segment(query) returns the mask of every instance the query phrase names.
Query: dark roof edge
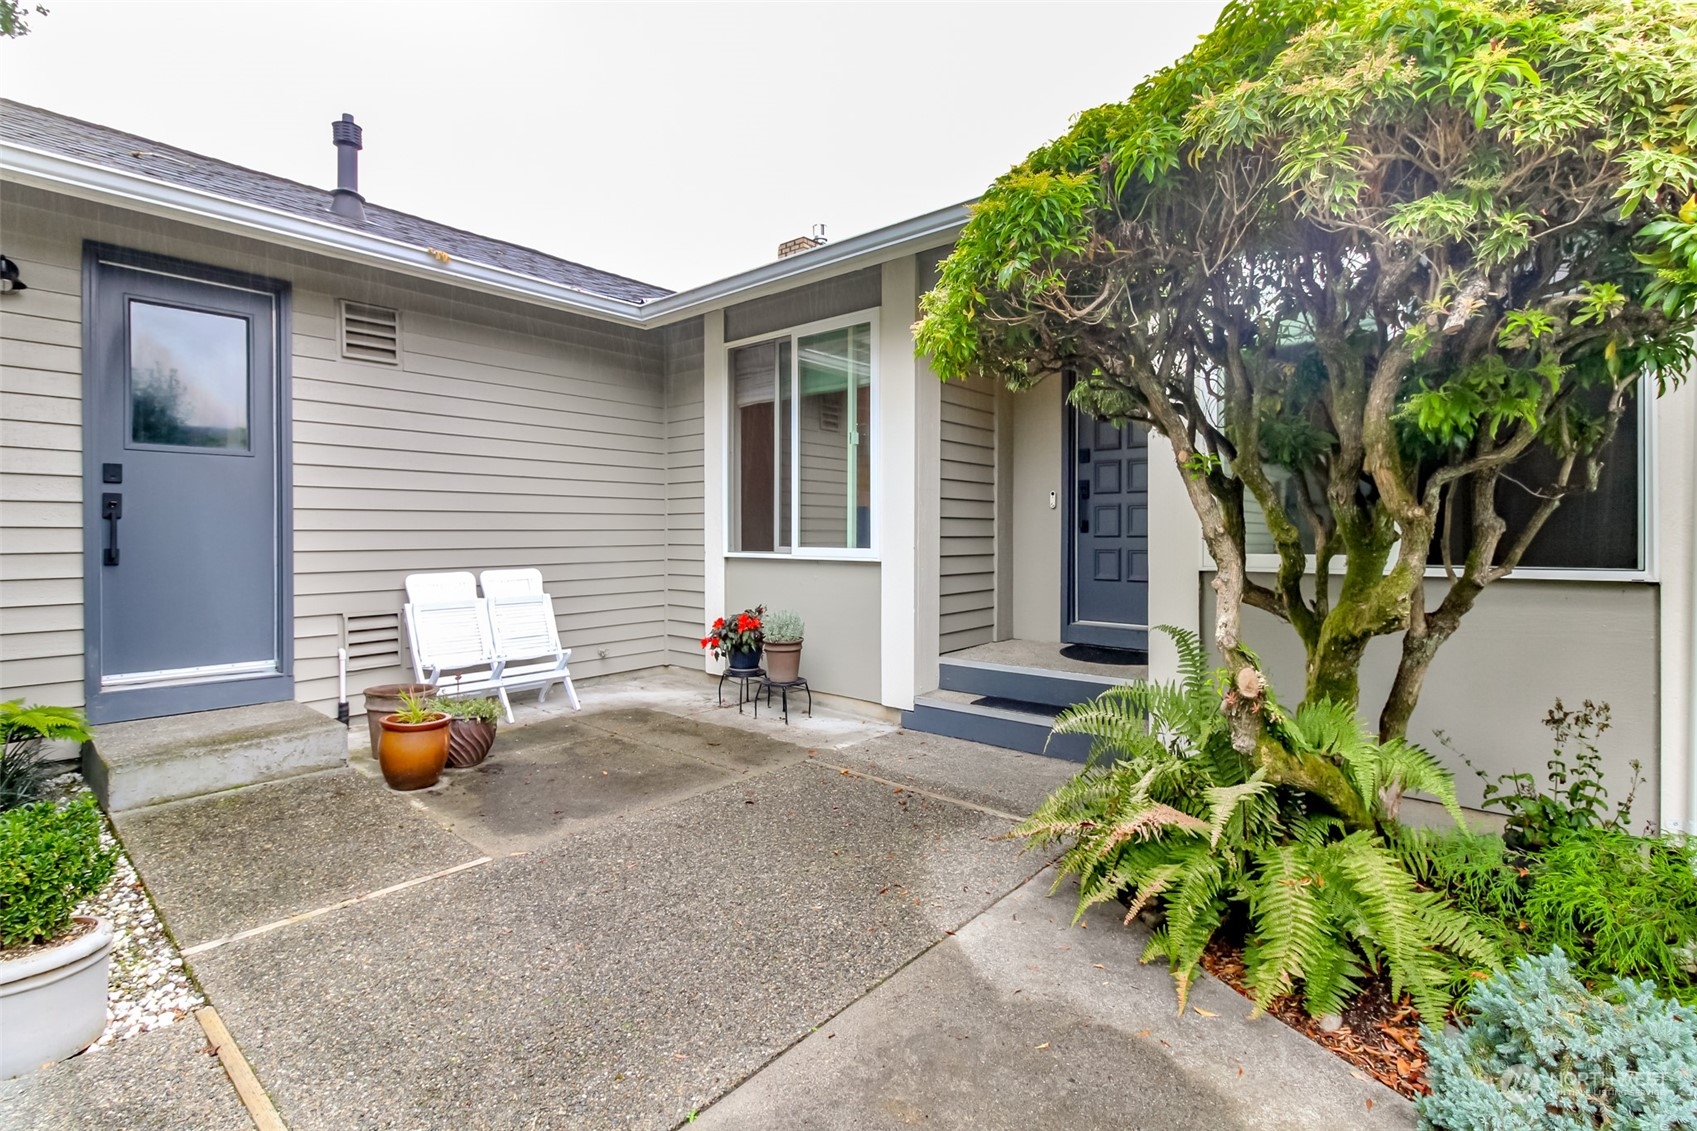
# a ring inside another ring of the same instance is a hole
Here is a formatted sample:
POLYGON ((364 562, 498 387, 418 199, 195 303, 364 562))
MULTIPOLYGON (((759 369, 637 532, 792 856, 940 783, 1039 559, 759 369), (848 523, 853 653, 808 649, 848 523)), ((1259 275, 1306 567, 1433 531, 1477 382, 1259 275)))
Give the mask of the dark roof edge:
POLYGON ((635 327, 665 325, 723 305, 785 288, 950 238, 967 219, 969 203, 950 206, 696 287, 640 303, 610 298, 560 283, 470 260, 440 263, 419 246, 335 224, 0 139, 0 176, 19 183, 350 260, 635 327))

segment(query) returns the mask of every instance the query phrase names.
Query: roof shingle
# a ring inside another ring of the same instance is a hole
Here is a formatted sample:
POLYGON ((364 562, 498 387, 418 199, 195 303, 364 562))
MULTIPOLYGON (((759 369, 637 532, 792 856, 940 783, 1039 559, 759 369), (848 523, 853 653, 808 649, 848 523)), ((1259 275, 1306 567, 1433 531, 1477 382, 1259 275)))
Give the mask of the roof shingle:
POLYGON ((331 192, 7 99, 0 99, 0 135, 17 144, 241 201, 448 253, 453 257, 523 274, 614 300, 638 304, 668 295, 670 291, 514 244, 437 223, 366 201, 364 221, 353 221, 330 212, 331 192))

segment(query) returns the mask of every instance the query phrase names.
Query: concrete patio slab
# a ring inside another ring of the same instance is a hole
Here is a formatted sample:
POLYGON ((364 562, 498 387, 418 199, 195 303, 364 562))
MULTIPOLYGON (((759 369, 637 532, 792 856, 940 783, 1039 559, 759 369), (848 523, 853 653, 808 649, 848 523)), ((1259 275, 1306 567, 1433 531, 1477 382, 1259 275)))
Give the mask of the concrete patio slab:
POLYGON ((476 768, 446 773, 438 785, 411 795, 443 825, 492 856, 537 848, 597 821, 635 813, 717 787, 746 771, 735 768, 733 753, 713 761, 715 749, 756 749, 762 761, 800 759, 801 749, 654 711, 587 714, 565 721, 501 731, 489 760, 476 768), (699 757, 678 751, 690 746, 709 753, 699 757))
POLYGON ((1032 811, 1045 796, 1080 771, 1077 763, 915 731, 899 731, 820 753, 818 757, 866 773, 903 782, 1021 816, 1032 811))
POLYGON ((915 1126, 980 1131, 1020 1131, 1037 1126, 1143 1128, 1158 1131, 1307 1131, 1314 1128, 1413 1128, 1413 1105, 1269 1016, 1248 1020, 1249 1002, 1211 977, 1194 986, 1185 1016, 1175 1016, 1176 993, 1165 964, 1138 964, 1147 932, 1122 927, 1113 911, 1095 908, 1080 929, 1069 926, 1074 897, 1067 889, 1047 897, 1053 874, 1046 871, 909 965, 703 1114, 691 1128, 714 1129, 781 1127, 819 1131, 877 1131, 915 1126))
POLYGON ((437 825, 404 796, 347 769, 117 814, 117 830, 179 946, 188 947, 476 858, 480 850, 437 825))
POLYGON ((0 1123, 9 1131, 250 1131, 254 1126, 216 1056, 208 1052, 204 1031, 191 1019, 62 1062, 34 1074, 0 1082, 0 1123))
MULTIPOLYGON (((669 750, 739 770, 761 769, 792 761, 804 751, 806 737, 799 731, 791 732, 774 717, 763 715, 759 732, 733 726, 732 710, 716 711, 709 715, 696 713, 687 717, 641 707, 588 712, 583 718, 584 724, 669 750), (710 727, 713 733, 703 735, 702 726, 710 727)), ((745 723, 753 722, 752 709, 742 717, 745 723)))
POLYGON ((586 827, 564 842, 219 948, 192 959, 192 966, 294 1131, 371 1128, 673 1127, 1031 875, 1037 864, 1002 839, 1006 821, 805 763, 775 770, 629 819, 586 827))

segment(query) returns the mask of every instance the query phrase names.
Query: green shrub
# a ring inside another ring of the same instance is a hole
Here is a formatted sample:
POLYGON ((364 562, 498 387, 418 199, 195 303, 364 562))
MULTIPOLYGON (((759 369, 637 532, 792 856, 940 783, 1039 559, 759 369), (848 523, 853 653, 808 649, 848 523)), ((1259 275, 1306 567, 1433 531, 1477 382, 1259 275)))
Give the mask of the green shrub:
MULTIPOLYGON (((1300 992, 1311 1015, 1339 1012, 1369 970, 1387 969, 1395 993, 1409 992, 1424 1015, 1440 1018, 1452 1000, 1458 969, 1496 967, 1497 949, 1438 893, 1420 890, 1379 829, 1352 829, 1317 803, 1315 794, 1269 784, 1231 744, 1217 689, 1210 681, 1196 636, 1169 630, 1178 644, 1185 675, 1180 684, 1139 684, 1118 688, 1061 714, 1054 731, 1093 736, 1091 765, 1047 799, 1015 832, 1037 845, 1066 844, 1057 869, 1080 880, 1079 916, 1092 905, 1122 897, 1131 904, 1127 922, 1147 905, 1166 914, 1143 958, 1165 957, 1178 984, 1181 1008, 1203 951, 1229 917, 1247 914, 1246 980, 1260 1009, 1282 993, 1300 992)), ((1323 702, 1276 720, 1279 736, 1298 754, 1320 756, 1343 771, 1362 806, 1384 828, 1395 828, 1386 808, 1408 787, 1435 795, 1459 816, 1450 777, 1425 752, 1401 742, 1377 744, 1347 709, 1323 702)))
POLYGON ((76 905, 103 889, 115 866, 118 850, 101 844, 102 818, 92 797, 85 796, 61 806, 42 801, 0 814, 0 947, 13 947, 48 941, 68 928, 76 905))
POLYGON ((497 723, 502 716, 503 712, 499 701, 491 698, 466 698, 462 699, 440 698, 429 702, 426 706, 429 711, 445 713, 455 719, 485 723, 497 723))
POLYGON ((84 716, 74 709, 36 705, 25 707, 21 699, 0 703, 0 812, 42 800, 54 771, 42 759, 43 743, 49 739, 68 739, 80 742, 87 741, 90 736, 84 716))
POLYGON ((1646 838, 1611 829, 1590 828, 1564 833, 1533 862, 1523 905, 1530 950, 1543 951, 1558 947, 1577 957, 1581 976, 1591 982, 1617 977, 1650 979, 1662 993, 1697 1007, 1697 979, 1692 969, 1697 943, 1697 852, 1689 843, 1667 838, 1646 838))
POLYGON ((1606 1127, 1618 1131, 1688 1131, 1697 1126, 1697 1021, 1690 1009, 1656 997, 1649 985, 1624 978, 1603 995, 1589 991, 1576 978, 1561 950, 1543 957, 1522 957, 1513 967, 1482 984, 1468 999, 1471 1021, 1453 1036, 1425 1026, 1431 1094, 1416 1101, 1423 1128, 1445 1131, 1590 1131, 1606 1127))
POLYGON ((1648 979, 1665 995, 1697 1006, 1697 852, 1689 842, 1668 838, 1638 837, 1617 829, 1592 827, 1558 833, 1556 841, 1537 854, 1516 852, 1498 836, 1407 830, 1394 841, 1407 869, 1424 885, 1444 894, 1508 956, 1564 949, 1575 972, 1588 984, 1603 985, 1620 976, 1648 979))

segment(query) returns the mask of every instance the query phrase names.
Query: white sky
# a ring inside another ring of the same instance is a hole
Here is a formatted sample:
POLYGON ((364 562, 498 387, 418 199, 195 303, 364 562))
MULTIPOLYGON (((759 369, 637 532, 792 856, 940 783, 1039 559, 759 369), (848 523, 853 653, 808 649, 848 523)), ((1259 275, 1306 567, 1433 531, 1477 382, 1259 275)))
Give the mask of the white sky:
POLYGON ((777 244, 822 222, 840 239, 972 197, 1029 151, 1065 130, 1076 111, 1125 97, 1140 78, 1180 55, 1214 23, 1220 0, 1103 3, 595 4, 477 2, 48 0, 50 15, 32 18, 32 35, 0 44, 0 94, 321 187, 336 181, 329 122, 351 111, 365 130, 360 189, 370 201, 680 290, 773 259, 777 244))

